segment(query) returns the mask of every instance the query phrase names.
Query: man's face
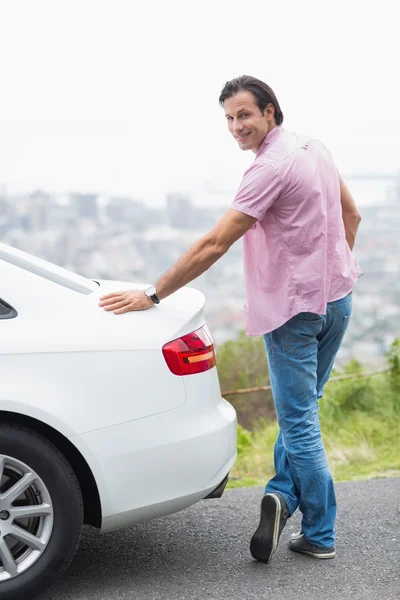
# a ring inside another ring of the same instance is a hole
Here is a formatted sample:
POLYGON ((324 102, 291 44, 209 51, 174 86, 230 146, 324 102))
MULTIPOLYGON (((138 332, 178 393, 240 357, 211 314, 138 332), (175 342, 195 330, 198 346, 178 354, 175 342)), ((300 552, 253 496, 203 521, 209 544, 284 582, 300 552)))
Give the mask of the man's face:
POLYGON ((262 114, 258 106, 257 107, 255 96, 249 91, 242 90, 233 96, 224 100, 224 108, 229 130, 237 141, 241 150, 251 150, 256 153, 268 132, 275 126, 274 113, 274 107, 269 103, 262 114))

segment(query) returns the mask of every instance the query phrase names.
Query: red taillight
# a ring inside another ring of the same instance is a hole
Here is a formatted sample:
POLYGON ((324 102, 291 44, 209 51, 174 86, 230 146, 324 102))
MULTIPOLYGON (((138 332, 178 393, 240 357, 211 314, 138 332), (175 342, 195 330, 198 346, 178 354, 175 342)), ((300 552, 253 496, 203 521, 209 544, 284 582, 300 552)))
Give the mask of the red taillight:
POLYGON ((216 359, 215 348, 212 340, 205 327, 203 327, 182 337, 165 344, 162 349, 164 357, 171 372, 176 375, 187 375, 194 374, 206 371, 212 368, 216 365, 216 359))

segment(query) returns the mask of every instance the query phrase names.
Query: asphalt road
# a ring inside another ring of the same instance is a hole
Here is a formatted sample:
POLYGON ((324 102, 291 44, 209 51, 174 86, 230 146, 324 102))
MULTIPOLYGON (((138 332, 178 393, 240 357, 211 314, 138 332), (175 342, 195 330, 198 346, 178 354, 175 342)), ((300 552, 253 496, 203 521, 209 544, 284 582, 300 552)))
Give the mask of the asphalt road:
POLYGON ((102 536, 92 529, 86 529, 74 560, 67 572, 38 600, 222 600, 242 600, 267 598, 273 600, 389 600, 400 599, 400 478, 337 484, 338 511, 337 530, 337 556, 334 560, 319 561, 290 552, 287 545, 291 533, 299 530, 300 517, 298 513, 290 519, 282 535, 277 553, 270 564, 264 565, 253 560, 248 549, 250 538, 258 523, 259 504, 263 488, 228 490, 220 500, 206 500, 177 514, 102 536))

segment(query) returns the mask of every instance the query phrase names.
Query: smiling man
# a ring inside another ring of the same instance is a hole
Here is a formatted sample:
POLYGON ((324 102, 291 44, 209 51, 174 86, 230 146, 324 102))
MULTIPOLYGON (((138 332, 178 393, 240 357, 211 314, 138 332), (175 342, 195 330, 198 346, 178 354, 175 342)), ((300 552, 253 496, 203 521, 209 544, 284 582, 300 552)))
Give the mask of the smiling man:
POLYGON ((283 115, 275 94, 267 84, 253 77, 243 76, 226 83, 219 98, 230 131, 241 149, 255 152, 255 160, 245 174, 231 207, 211 231, 190 248, 153 286, 144 291, 122 291, 103 296, 99 305, 118 314, 150 308, 200 275, 225 254, 233 243, 243 236, 243 250, 246 291, 246 326, 248 335, 263 335, 269 364, 269 373, 280 431, 275 447, 274 457, 276 474, 268 483, 261 504, 260 523, 250 542, 250 551, 257 560, 269 562, 276 550, 280 535, 287 520, 299 506, 302 513, 302 531, 290 540, 290 549, 317 558, 333 558, 335 553, 336 498, 321 436, 318 414, 318 402, 349 323, 352 301, 351 293, 360 271, 352 252, 360 217, 350 193, 341 178, 327 149, 319 140, 285 131, 282 126, 283 115))

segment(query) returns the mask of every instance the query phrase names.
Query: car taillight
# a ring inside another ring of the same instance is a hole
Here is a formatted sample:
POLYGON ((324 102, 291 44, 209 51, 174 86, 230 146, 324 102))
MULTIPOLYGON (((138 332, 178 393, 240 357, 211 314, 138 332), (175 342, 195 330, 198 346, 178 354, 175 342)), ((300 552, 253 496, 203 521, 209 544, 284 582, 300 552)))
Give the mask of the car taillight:
POLYGON ((215 347, 210 335, 205 326, 199 329, 182 337, 165 344, 162 349, 163 354, 169 368, 174 375, 187 375, 194 374, 206 371, 212 368, 216 365, 216 356, 215 347))

